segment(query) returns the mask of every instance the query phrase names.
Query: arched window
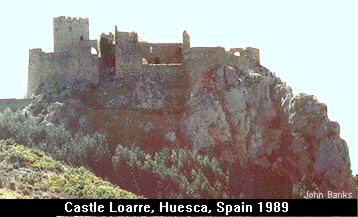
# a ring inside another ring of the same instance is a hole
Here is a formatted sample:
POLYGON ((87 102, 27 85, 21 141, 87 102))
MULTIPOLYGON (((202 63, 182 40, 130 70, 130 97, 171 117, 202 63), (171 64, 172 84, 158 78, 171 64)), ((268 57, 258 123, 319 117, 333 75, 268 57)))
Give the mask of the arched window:
POLYGON ((97 50, 93 47, 91 49, 91 54, 93 54, 98 55, 98 54, 97 50))
POLYGON ((240 57, 240 52, 238 51, 237 50, 234 54, 235 56, 240 57))

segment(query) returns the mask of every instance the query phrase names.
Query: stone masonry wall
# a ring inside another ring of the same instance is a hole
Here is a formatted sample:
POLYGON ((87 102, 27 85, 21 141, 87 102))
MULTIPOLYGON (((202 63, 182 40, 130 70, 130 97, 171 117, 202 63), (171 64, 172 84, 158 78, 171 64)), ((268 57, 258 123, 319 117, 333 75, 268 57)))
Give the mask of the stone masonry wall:
POLYGON ((53 19, 54 48, 54 52, 65 52, 77 50, 82 47, 81 44, 89 41, 89 20, 80 18, 62 17, 57 17, 53 19))
POLYGON ((58 17, 53 19, 54 43, 54 53, 46 53, 39 49, 31 49, 29 55, 29 72, 27 97, 31 97, 43 83, 55 84, 55 87, 70 85, 73 80, 81 79, 97 83, 101 79, 102 81, 117 78, 124 82, 123 87, 132 88, 142 82, 158 82, 158 88, 163 88, 163 92, 174 95, 187 93, 194 94, 209 82, 214 71, 220 66, 225 64, 239 69, 260 65, 259 50, 254 48, 235 48, 225 51, 223 47, 190 47, 190 35, 184 30, 182 43, 150 43, 139 40, 136 32, 122 32, 115 28, 115 33, 106 35, 102 33, 100 43, 100 56, 91 54, 91 48, 96 48, 99 52, 97 40, 89 40, 89 19, 65 17, 58 17), (241 53, 239 57, 233 54, 237 51, 241 53))
POLYGON ((183 105, 184 101, 183 101, 186 94, 187 87, 185 77, 182 72, 181 65, 179 64, 150 64, 146 65, 137 65, 137 68, 128 68, 124 69, 119 81, 122 90, 121 92, 122 96, 117 97, 123 99, 120 107, 135 109, 156 110, 170 110, 169 107, 174 108, 176 103, 183 105))
POLYGON ((226 64, 231 66, 239 70, 241 70, 259 65, 260 65, 260 56, 259 49, 248 47, 246 49, 240 48, 231 48, 226 54, 226 64))
POLYGON ((53 53, 46 53, 39 49, 33 49, 29 51, 28 85, 27 97, 31 97, 35 92, 39 86, 45 82, 55 82, 60 77, 67 77, 71 79, 84 79, 93 82, 98 82, 99 78, 99 64, 98 55, 91 55, 91 49, 92 47, 98 50, 97 40, 89 40, 89 23, 88 19, 65 17, 58 17, 53 19, 54 51, 53 53))
POLYGON ((61 77, 67 76, 71 80, 80 79, 87 80, 93 82, 98 82, 99 76, 99 62, 97 56, 89 54, 80 56, 73 55, 69 54, 57 53, 45 53, 40 49, 34 49, 29 52, 28 82, 27 97, 31 97, 35 92, 39 86, 45 82, 56 82, 60 76, 61 77))
POLYGON ((180 43, 152 43, 150 44, 152 53, 151 52, 152 59, 148 61, 151 63, 157 64, 161 64, 168 63, 168 64, 173 63, 181 63, 182 53, 182 44, 180 43))
POLYGON ((194 47, 189 49, 183 53, 183 67, 184 73, 188 76, 189 82, 189 87, 191 94, 196 94, 197 92, 202 86, 207 84, 208 72, 216 70, 217 67, 221 65, 225 65, 226 61, 225 60, 225 52, 224 48, 220 47, 194 47))

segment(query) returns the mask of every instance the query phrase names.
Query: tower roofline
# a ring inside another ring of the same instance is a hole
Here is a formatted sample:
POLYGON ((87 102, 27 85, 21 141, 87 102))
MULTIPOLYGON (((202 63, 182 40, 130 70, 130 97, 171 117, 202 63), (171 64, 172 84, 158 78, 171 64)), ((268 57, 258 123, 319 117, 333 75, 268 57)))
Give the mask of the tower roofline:
POLYGON ((58 17, 54 17, 53 20, 56 21, 79 21, 88 22, 89 20, 89 18, 76 17, 64 16, 60 16, 58 17))

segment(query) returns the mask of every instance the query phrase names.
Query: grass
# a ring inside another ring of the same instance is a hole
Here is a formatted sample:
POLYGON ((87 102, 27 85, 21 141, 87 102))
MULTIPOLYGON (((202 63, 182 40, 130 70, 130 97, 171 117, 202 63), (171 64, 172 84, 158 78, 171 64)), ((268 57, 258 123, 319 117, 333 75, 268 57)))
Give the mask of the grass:
POLYGON ((102 179, 97 177, 91 172, 83 167, 71 167, 54 160, 50 157, 46 156, 43 152, 36 149, 31 149, 21 145, 15 144, 9 141, 0 140, 0 198, 126 198, 131 199, 138 198, 135 194, 121 189, 102 179))
POLYGON ((23 195, 20 194, 15 191, 10 190, 10 189, 9 189, 4 188, 0 189, 0 199, 15 199, 24 198, 28 198, 27 196, 23 195))

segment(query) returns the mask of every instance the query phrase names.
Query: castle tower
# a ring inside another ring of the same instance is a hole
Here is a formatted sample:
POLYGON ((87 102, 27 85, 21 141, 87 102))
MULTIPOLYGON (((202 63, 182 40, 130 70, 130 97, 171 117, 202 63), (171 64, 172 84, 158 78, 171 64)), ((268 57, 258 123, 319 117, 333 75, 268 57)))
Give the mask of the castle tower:
POLYGON ((57 81, 61 81, 61 85, 66 85, 78 79, 85 80, 92 82, 98 82, 99 76, 99 63, 97 54, 91 54, 91 48, 95 48, 98 52, 98 47, 97 40, 89 40, 89 20, 86 18, 74 18, 61 16, 53 19, 54 52, 48 53, 43 52, 41 49, 31 49, 29 53, 28 84, 27 97, 31 97, 42 84, 46 84, 57 85, 57 81))
POLYGON ((118 31, 117 25, 115 28, 115 66, 116 74, 121 75, 119 76, 124 76, 124 72, 133 71, 138 71, 141 67, 143 63, 142 56, 143 58, 143 54, 140 48, 138 37, 138 34, 134 32, 124 32, 118 31))
POLYGON ((115 41, 114 36, 112 33, 106 34, 102 33, 100 37, 100 43, 99 41, 100 47, 100 59, 99 72, 100 80, 105 80, 110 78, 114 76, 115 74, 115 41))
POLYGON ((89 20, 86 18, 75 18, 60 16, 62 17, 57 17, 53 19, 53 24, 54 46, 54 53, 73 52, 77 52, 79 51, 85 53, 91 53, 91 47, 89 37, 89 20))
POLYGON ((137 33, 133 32, 116 32, 115 41, 116 44, 120 50, 121 51, 121 55, 130 56, 137 55, 139 51, 138 50, 138 37, 137 33))

